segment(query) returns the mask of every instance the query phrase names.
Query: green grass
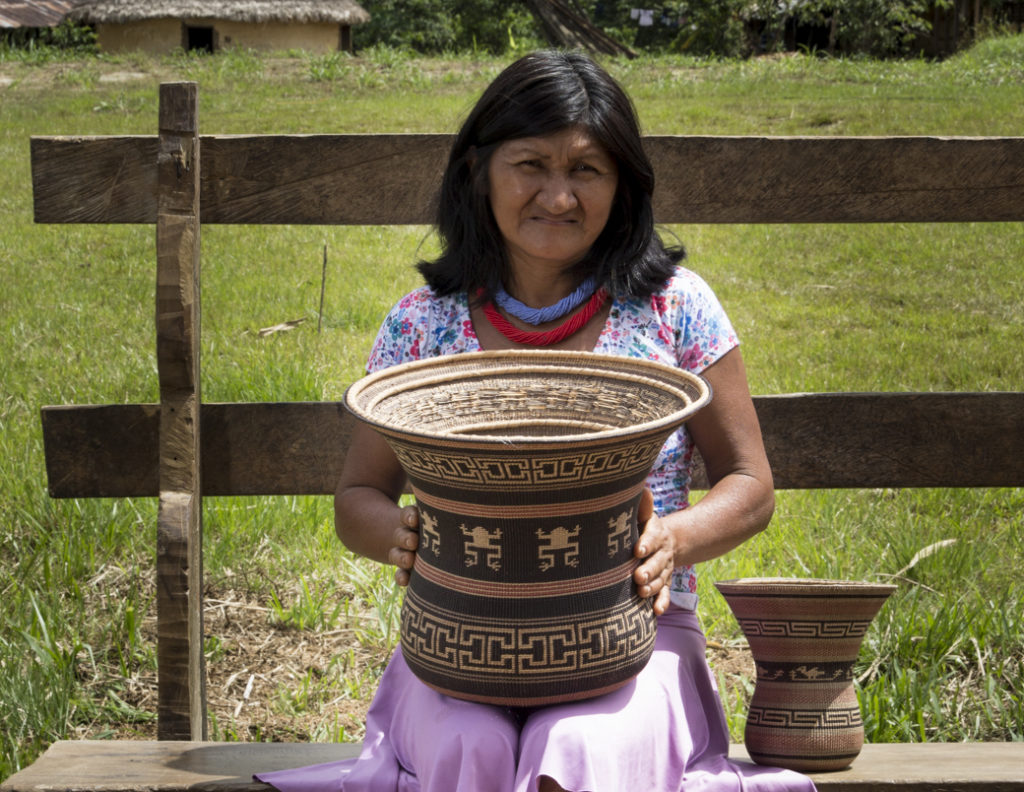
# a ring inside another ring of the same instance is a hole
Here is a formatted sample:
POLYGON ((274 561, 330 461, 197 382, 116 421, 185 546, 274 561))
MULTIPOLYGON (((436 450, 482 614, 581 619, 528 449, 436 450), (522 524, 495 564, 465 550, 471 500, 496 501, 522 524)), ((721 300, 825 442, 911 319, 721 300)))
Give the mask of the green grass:
MULTIPOLYGON (((502 63, 491 59, 419 59, 380 49, 360 58, 286 55, 267 60, 242 51, 215 57, 108 56, 66 60, 54 53, 1 53, 0 166, 0 361, 0 779, 59 737, 150 734, 154 708, 147 686, 156 669, 152 631, 155 504, 149 500, 51 500, 47 495, 38 410, 44 404, 156 401, 157 392, 152 315, 154 257, 152 228, 33 225, 27 139, 34 134, 154 134, 160 80, 199 81, 201 128, 208 133, 451 131, 502 63), (111 77, 125 72, 145 75, 125 82, 111 77)), ((690 251, 690 262, 718 291, 741 335, 753 390, 762 393, 841 390, 1020 390, 1024 379, 1024 284, 1021 224, 673 227, 690 251)), ((869 740, 1024 740, 1024 633, 1018 567, 1022 558, 1024 491, 1000 489, 783 492, 770 529, 737 551, 702 568, 702 613, 710 635, 728 644, 740 633, 711 581, 741 575, 778 574, 893 580, 901 585, 873 626, 860 665, 862 706, 869 740), (916 553, 939 547, 907 570, 916 553)), ((207 661, 220 676, 210 695, 231 700, 212 709, 211 732, 216 739, 359 739, 359 727, 345 709, 370 699, 396 628, 398 598, 389 571, 350 556, 335 538, 327 498, 210 498, 204 502, 205 558, 209 597, 239 603, 262 632, 296 648, 323 639, 318 658, 265 683, 261 717, 249 718, 239 644, 209 629, 207 661)), ((381 315, 399 295, 419 282, 411 263, 434 243, 425 228, 207 227, 203 237, 203 394, 206 401, 336 399, 359 374, 381 315), (317 333, 323 248, 329 261, 321 332, 317 333), (259 329, 292 320, 306 320, 290 331, 260 338, 259 329)), ((943 63, 828 60, 799 56, 739 62, 654 57, 607 64, 633 94, 647 132, 702 134, 1019 134, 1024 125, 1024 36, 990 39, 943 63)), ((726 704, 734 736, 740 736, 750 681, 727 678, 726 704)))

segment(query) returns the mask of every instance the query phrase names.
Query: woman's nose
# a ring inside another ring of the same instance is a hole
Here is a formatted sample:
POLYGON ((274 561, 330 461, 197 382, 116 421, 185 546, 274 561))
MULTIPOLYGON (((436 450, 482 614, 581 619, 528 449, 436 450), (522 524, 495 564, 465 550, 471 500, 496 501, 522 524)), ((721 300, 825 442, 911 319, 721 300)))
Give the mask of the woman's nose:
POLYGON ((575 208, 579 203, 571 180, 566 173, 550 172, 547 176, 537 197, 538 202, 547 211, 553 214, 560 214, 575 208))

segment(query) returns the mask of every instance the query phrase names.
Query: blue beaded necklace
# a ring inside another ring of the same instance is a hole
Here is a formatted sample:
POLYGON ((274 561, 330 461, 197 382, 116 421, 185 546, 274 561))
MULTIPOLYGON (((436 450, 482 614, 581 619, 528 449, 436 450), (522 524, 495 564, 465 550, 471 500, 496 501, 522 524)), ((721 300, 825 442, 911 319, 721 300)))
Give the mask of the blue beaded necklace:
POLYGON ((596 277, 592 276, 584 280, 576 290, 555 304, 541 308, 533 308, 524 304, 507 293, 504 286, 500 286, 494 297, 494 301, 507 313, 527 323, 535 326, 562 318, 573 311, 593 295, 597 287, 596 277))

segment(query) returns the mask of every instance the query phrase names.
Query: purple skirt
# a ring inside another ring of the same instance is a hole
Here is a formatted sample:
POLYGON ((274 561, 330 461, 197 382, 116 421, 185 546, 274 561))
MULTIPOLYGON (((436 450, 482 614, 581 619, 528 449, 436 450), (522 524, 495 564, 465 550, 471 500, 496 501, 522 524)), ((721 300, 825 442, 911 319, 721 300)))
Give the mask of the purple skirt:
POLYGON ((536 792, 539 778, 549 777, 571 792, 678 792, 683 789, 713 792, 814 792, 809 778, 792 771, 729 761, 729 733, 716 686, 705 658, 705 639, 695 613, 672 608, 659 618, 655 652, 645 669, 625 687, 596 698, 519 713, 505 708, 453 699, 432 690, 412 675, 398 649, 386 670, 367 716, 366 735, 360 757, 353 759, 256 775, 282 792, 536 792))

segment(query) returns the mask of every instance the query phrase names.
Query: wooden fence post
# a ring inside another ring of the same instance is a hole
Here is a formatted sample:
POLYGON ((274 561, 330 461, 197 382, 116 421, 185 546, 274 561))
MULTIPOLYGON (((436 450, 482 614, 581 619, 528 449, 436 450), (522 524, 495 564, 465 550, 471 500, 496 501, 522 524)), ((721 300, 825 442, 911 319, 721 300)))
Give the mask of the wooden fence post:
POLYGON ((202 548, 199 436, 200 394, 199 358, 200 316, 199 248, 200 238, 199 207, 200 151, 198 129, 198 87, 196 83, 168 83, 160 86, 158 167, 157 172, 158 207, 156 229, 157 265, 156 302, 157 359, 161 407, 159 445, 159 498, 157 556, 158 642, 158 738, 164 740, 201 740, 206 738, 205 670, 203 649, 202 548))

